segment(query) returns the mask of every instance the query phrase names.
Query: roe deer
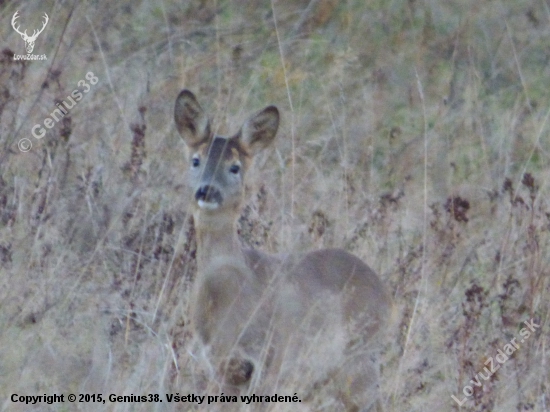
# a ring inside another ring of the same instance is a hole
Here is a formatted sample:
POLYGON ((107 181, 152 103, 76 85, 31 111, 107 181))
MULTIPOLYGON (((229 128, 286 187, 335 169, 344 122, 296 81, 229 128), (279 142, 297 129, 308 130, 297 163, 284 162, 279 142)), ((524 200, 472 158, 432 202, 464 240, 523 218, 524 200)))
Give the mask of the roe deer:
POLYGON ((182 90, 175 101, 175 122, 179 133, 188 147, 190 157, 189 186, 192 191, 191 207, 197 234, 197 274, 191 298, 191 322, 225 392, 269 395, 297 395, 306 403, 314 390, 334 400, 327 408, 335 410, 357 411, 380 407, 378 396, 378 366, 372 351, 376 341, 375 336, 387 320, 392 305, 391 299, 377 275, 360 259, 341 249, 318 250, 305 254, 269 255, 257 250, 241 248, 236 226, 244 194, 244 178, 254 155, 272 143, 278 129, 279 113, 275 106, 269 106, 248 119, 233 137, 214 136, 208 117, 190 91, 182 90), (291 392, 282 393, 280 389, 287 389, 291 392))

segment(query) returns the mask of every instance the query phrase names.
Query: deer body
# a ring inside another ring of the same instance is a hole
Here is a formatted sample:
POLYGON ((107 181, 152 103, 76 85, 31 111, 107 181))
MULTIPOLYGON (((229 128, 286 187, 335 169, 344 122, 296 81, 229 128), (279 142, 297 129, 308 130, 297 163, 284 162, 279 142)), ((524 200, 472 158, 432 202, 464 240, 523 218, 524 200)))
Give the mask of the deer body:
POLYGON ((189 183, 193 194, 192 209, 197 235, 197 276, 192 294, 191 313, 193 326, 208 354, 226 391, 255 388, 273 392, 287 380, 310 383, 310 391, 324 382, 334 388, 335 395, 349 411, 366 410, 377 402, 378 370, 370 355, 370 348, 375 346, 376 336, 390 314, 391 300, 377 275, 357 257, 341 249, 318 250, 305 254, 271 255, 255 250, 242 248, 238 238, 236 225, 242 203, 245 174, 254 155, 272 143, 278 127, 279 113, 275 106, 269 106, 249 119, 237 134, 229 138, 212 135, 208 118, 191 92, 183 90, 175 101, 175 122, 190 151, 189 183))

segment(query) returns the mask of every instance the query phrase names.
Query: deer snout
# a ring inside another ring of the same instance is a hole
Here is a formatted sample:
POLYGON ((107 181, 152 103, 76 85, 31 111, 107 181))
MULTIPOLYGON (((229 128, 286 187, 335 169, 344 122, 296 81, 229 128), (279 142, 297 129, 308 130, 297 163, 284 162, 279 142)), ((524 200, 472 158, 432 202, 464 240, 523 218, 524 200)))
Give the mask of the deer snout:
POLYGON ((223 199, 221 194, 219 190, 214 187, 210 185, 204 185, 199 188, 195 194, 195 198, 197 201, 200 208, 213 210, 218 208, 222 203, 223 199))

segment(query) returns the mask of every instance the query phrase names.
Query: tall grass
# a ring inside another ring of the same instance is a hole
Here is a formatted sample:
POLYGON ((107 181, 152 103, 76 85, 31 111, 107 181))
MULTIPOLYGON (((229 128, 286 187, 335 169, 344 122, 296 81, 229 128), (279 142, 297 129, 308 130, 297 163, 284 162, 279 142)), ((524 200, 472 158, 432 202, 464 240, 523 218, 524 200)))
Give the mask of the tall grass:
MULTIPOLYGON (((550 411, 549 343, 550 235, 548 116, 550 112, 548 49, 550 6, 544 1, 487 2, 469 1, 331 1, 295 2, 167 1, 1 4, 3 44, 0 67, 0 411, 75 410, 75 404, 25 405, 10 402, 10 394, 79 393, 123 394, 216 393, 193 353, 187 315, 188 290, 194 278, 196 246, 187 208, 184 147, 172 125, 173 102, 180 89, 187 86, 200 96, 220 133, 233 132, 247 114, 268 104, 276 104, 284 115, 275 150, 260 159, 248 187, 247 205, 239 222, 243 243, 272 252, 333 246, 344 247, 364 259, 379 272, 397 304, 397 328, 388 327, 389 342, 381 355, 384 404, 388 411, 550 411), (461 407, 450 397, 464 398, 463 389, 530 319, 541 325, 483 386, 473 386, 473 393, 461 407), (91 71, 100 81, 40 140, 31 135, 32 126, 42 123, 91 71), (24 43, 10 26, 11 16, 19 8, 21 28, 38 26, 45 11, 51 20, 37 40, 34 53, 47 55, 48 61, 13 62, 12 54, 24 54, 24 43), (23 138, 31 139, 32 150, 20 153, 16 144, 23 138)), ((213 410, 224 405, 167 404, 79 403, 80 410, 213 410)), ((320 410, 328 401, 321 392, 310 403, 320 410)), ((296 392, 305 386, 297 377, 296 392)))

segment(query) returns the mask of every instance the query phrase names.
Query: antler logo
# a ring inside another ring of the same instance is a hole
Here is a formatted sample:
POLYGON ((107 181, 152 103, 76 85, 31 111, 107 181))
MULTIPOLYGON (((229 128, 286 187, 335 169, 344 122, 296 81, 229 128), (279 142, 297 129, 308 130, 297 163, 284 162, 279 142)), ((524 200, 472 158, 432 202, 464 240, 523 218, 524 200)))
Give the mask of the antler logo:
POLYGON ((11 23, 14 29, 17 33, 21 35, 21 36, 25 42, 26 46, 25 46, 28 54, 32 53, 36 40, 39 34, 43 31, 47 24, 49 20, 48 14, 44 13, 44 20, 42 28, 39 30, 34 30, 31 36, 27 35, 27 29, 23 33, 19 29, 19 25, 16 26, 16 21, 18 17, 18 12, 17 10, 13 16, 11 23))

